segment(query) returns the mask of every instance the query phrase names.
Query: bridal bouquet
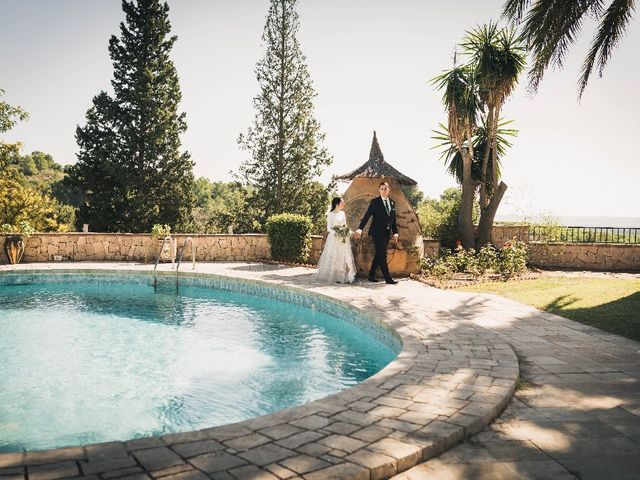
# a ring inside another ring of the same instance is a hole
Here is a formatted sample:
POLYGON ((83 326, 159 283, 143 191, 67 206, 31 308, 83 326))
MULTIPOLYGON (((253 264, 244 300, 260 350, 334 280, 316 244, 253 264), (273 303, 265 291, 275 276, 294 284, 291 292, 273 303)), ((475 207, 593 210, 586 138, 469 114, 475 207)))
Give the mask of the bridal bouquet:
POLYGON ((342 239, 342 242, 345 243, 347 238, 349 238, 352 233, 352 231, 345 225, 337 225, 332 228, 338 238, 342 239))

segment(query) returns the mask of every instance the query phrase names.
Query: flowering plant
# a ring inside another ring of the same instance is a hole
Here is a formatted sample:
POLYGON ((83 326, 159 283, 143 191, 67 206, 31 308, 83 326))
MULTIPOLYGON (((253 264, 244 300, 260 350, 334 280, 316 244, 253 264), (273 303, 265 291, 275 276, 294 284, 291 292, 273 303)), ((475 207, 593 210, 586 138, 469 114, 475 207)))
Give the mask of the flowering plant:
POLYGON ((345 243, 347 238, 352 234, 352 231, 345 225, 337 225, 332 228, 332 229, 335 233, 335 234, 338 238, 342 239, 342 242, 345 243))

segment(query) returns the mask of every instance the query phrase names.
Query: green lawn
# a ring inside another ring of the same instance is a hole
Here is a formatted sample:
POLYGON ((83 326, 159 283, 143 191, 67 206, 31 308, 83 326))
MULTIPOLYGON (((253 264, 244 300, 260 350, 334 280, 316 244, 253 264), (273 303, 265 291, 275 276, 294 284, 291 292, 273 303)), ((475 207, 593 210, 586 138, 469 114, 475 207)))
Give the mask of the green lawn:
POLYGON ((464 291, 494 293, 564 317, 633 339, 640 340, 640 279, 553 277, 541 277, 536 279, 499 283, 480 284, 464 288, 464 291))

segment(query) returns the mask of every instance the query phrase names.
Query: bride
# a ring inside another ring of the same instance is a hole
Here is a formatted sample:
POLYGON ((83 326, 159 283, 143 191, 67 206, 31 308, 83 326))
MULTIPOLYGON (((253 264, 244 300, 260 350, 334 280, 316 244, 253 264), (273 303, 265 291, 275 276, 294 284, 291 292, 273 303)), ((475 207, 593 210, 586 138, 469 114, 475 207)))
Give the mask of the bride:
POLYGON ((346 226, 346 218, 344 210, 344 201, 339 196, 332 199, 331 210, 327 216, 327 228, 328 232, 323 251, 318 262, 317 267, 316 279, 330 282, 347 283, 353 283, 356 273, 356 268, 351 247, 350 234, 346 226))

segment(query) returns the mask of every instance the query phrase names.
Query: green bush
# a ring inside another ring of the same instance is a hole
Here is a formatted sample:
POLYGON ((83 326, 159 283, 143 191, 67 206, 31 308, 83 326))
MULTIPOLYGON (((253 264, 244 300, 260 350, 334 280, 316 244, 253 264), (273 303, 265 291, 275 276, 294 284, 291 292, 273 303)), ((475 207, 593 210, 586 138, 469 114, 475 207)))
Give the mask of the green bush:
POLYGON ((457 273, 465 273, 477 277, 490 273, 500 274, 505 279, 526 271, 527 255, 527 248, 526 243, 514 240, 506 242, 502 249, 498 250, 489 244, 476 251, 472 249, 466 250, 459 246, 453 251, 445 248, 441 250, 440 256, 436 258, 425 258, 420 261, 420 268, 422 272, 440 279, 450 277, 457 273))
POLYGON ((526 270, 527 256, 528 255, 527 246, 524 242, 514 240, 512 241, 507 241, 499 252, 498 261, 498 272, 505 276, 510 276, 526 270))
POLYGON ((168 224, 154 224, 152 227, 151 232, 151 236, 154 238, 162 239, 168 236, 170 236, 171 228, 168 224))
MULTIPOLYGON (((418 203, 417 212, 423 235, 428 238, 435 238, 440 239, 442 245, 449 248, 454 248, 459 237, 457 225, 457 219, 460 207, 461 199, 461 188, 448 188, 441 194, 439 199, 428 198, 418 203)), ((473 222, 477 223, 479 216, 479 204, 474 200, 473 215, 473 222)))
POLYGON ((267 219, 266 226, 266 230, 271 248, 271 254, 273 259, 294 262, 299 262, 303 263, 307 260, 311 246, 311 237, 312 223, 310 218, 303 215, 284 213, 271 216, 267 219))

